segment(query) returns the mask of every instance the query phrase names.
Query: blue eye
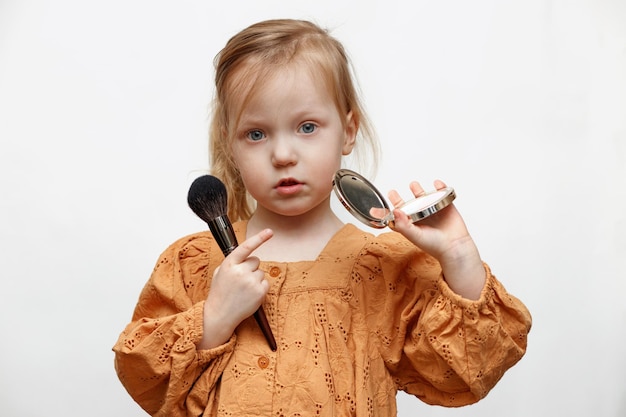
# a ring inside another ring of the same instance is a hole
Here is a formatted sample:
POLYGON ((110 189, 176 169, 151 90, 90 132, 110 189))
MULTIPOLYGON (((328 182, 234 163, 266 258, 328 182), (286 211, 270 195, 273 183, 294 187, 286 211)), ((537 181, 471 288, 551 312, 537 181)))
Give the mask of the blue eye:
POLYGON ((252 130, 247 133, 247 138, 251 140, 252 141, 259 141, 265 138, 265 136, 263 132, 259 130, 252 130))
POLYGON ((302 133, 309 134, 313 133, 316 130, 317 126, 313 123, 304 123, 300 128, 300 130, 302 133))

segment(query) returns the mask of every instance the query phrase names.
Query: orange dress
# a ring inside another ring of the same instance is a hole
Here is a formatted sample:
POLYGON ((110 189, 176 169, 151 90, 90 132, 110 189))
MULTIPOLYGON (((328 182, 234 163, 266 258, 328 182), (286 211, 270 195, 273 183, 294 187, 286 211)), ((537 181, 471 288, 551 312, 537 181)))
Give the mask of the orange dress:
MULTIPOLYGON (((281 263, 266 261, 261 264, 271 285, 264 307, 278 345, 276 353, 271 351, 252 317, 242 322, 228 342, 212 350, 197 350, 203 331, 203 303, 207 296, 213 271, 223 261, 223 255, 209 232, 198 233, 176 241, 161 255, 148 282, 142 292, 132 318, 114 346, 116 372, 134 400, 152 416, 396 416, 396 392, 402 389, 428 403, 449 406, 459 406, 475 402, 484 397, 508 369, 524 356, 531 317, 525 306, 503 288, 486 266, 487 282, 478 301, 464 299, 450 290, 443 278, 437 261, 394 232, 374 236, 348 224, 338 231, 315 261, 281 263)), ((245 238, 246 222, 233 225, 240 241, 245 238)))

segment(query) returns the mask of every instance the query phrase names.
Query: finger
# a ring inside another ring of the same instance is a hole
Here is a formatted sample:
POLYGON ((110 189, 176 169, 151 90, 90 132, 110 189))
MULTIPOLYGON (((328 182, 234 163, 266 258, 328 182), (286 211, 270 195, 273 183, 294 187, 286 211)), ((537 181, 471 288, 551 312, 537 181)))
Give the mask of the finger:
POLYGON ((254 235, 247 239, 236 248, 229 256, 231 260, 237 263, 240 263, 247 259, 252 253, 255 250, 268 240, 273 236, 273 231, 270 229, 265 229, 260 232, 254 235))
POLYGON ((249 256, 249 257, 242 261, 242 265, 244 264, 248 266, 248 268, 252 271, 257 271, 260 265, 260 260, 258 257, 254 256, 249 256))
POLYGON ((411 223, 406 213, 403 211, 399 209, 395 209, 394 211, 393 209, 394 222, 394 226, 399 229, 402 229, 407 227, 411 223))
POLYGON ((446 188, 447 186, 444 182, 438 179, 434 181, 434 185, 437 190, 440 190, 446 188))
POLYGON ((403 204, 403 200, 399 194, 396 190, 391 190, 388 194, 388 196, 389 200, 394 207, 398 206, 402 204, 403 204))
POLYGON ((410 189, 415 197, 419 197, 426 193, 425 192, 425 191, 418 181, 412 181, 409 186, 410 189))
POLYGON ((260 285, 263 292, 265 295, 269 291, 270 285, 269 281, 263 275, 263 277, 260 281, 260 285))

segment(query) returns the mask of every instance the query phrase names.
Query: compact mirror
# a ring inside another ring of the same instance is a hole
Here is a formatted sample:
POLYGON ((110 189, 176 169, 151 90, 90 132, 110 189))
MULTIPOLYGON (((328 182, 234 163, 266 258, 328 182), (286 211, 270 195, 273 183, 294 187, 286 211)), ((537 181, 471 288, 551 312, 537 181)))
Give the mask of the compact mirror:
MULTIPOLYGON (((394 219, 392 211, 379 191, 365 178, 356 172, 346 169, 340 169, 334 174, 333 187, 338 198, 344 207, 356 218, 368 226, 376 228, 384 228, 393 224, 394 219)), ((456 197, 453 187, 448 187, 441 190, 432 191, 412 200, 406 202, 397 208, 406 213, 414 223, 419 221, 447 207, 456 197)))

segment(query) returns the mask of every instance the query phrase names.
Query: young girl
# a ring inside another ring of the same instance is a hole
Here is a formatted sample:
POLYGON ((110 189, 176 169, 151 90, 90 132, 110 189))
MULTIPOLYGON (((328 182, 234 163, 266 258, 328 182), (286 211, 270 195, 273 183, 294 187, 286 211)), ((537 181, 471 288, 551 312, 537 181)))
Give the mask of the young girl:
MULTIPOLYGON (((340 221, 331 209, 332 178, 345 156, 363 145, 376 148, 351 78, 348 60, 341 44, 319 27, 306 21, 276 20, 254 24, 233 37, 216 58, 216 96, 210 139, 213 174, 221 178, 228 189, 230 215, 241 245, 225 259, 209 231, 181 238, 163 253, 142 293, 131 320, 114 347, 116 372, 129 393, 149 413, 156 416, 395 416, 397 390, 403 390, 430 404, 457 406, 473 403, 484 397, 508 369, 524 355, 531 318, 523 304, 505 291, 481 259, 459 213, 453 205, 415 225, 400 210, 395 210, 395 230, 375 236, 340 221), (275 352, 270 349, 251 315, 262 304, 279 347, 275 352)), ((415 197, 424 192, 417 182, 409 185, 415 197)), ((392 191, 389 198, 396 207, 401 201, 398 192, 392 191)))

